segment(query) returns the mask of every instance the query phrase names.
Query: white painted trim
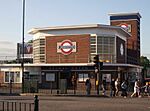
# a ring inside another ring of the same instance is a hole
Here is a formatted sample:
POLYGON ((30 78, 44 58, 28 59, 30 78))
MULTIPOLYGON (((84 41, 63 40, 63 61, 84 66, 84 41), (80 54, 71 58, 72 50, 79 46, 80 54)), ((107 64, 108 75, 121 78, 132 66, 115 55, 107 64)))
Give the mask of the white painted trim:
MULTIPOLYGON (((47 66, 92 66, 95 64, 92 62, 90 63, 67 63, 53 64, 41 64, 43 63, 35 64, 24 64, 25 67, 34 67, 38 66, 36 67, 47 66)), ((107 66, 126 66, 131 67, 144 68, 142 66, 130 64, 126 64, 112 63, 105 63, 102 65, 107 66)), ((14 67, 12 68, 17 67, 21 67, 21 64, 0 64, 0 68, 5 67, 11 67, 9 68, 14 67)))

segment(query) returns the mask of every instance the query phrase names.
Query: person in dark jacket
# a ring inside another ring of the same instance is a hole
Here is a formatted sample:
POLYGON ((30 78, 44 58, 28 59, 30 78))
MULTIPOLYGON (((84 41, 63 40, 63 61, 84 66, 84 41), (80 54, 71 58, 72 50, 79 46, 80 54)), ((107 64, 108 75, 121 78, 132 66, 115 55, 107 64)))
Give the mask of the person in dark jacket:
POLYGON ((123 81, 121 85, 122 94, 120 95, 123 96, 125 99, 127 96, 127 90, 128 88, 127 81, 123 81))
POLYGON ((91 83, 90 78, 88 78, 85 83, 86 89, 86 94, 89 95, 90 95, 91 91, 91 83))
POLYGON ((110 97, 116 96, 115 95, 115 91, 116 93, 115 86, 115 81, 116 80, 112 79, 110 85, 110 97))

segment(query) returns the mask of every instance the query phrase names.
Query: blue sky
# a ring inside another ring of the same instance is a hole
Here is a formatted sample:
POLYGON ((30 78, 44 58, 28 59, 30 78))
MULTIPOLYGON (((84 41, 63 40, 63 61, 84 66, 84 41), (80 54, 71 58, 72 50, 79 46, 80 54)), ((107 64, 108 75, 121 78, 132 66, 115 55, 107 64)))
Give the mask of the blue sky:
MULTIPOLYGON (((138 12, 142 15, 141 22, 141 55, 144 55, 149 57, 150 59, 150 52, 149 43, 150 39, 149 37, 150 33, 149 29, 150 21, 149 23, 150 17, 149 9, 150 4, 150 0, 26 0, 26 15, 25 22, 26 20, 25 27, 25 41, 32 39, 32 36, 28 34, 27 33, 28 30, 35 27, 41 27, 56 26, 69 25, 90 24, 96 23, 103 24, 108 24, 109 26, 109 18, 108 14, 111 13, 130 12, 128 13, 134 12, 138 12)), ((1 0, 0 3, 0 58, 9 55, 15 56, 16 54, 16 43, 22 41, 22 0, 1 0)))

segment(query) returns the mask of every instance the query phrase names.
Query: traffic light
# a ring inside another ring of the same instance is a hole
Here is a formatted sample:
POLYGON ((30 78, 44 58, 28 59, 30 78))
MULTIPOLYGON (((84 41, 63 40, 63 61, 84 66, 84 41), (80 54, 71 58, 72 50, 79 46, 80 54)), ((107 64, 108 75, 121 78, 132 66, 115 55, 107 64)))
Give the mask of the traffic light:
POLYGON ((103 62, 100 62, 100 70, 104 69, 103 68, 103 62))
POLYGON ((94 67, 97 69, 99 69, 99 55, 95 55, 93 59, 95 60, 93 60, 94 64, 94 67))

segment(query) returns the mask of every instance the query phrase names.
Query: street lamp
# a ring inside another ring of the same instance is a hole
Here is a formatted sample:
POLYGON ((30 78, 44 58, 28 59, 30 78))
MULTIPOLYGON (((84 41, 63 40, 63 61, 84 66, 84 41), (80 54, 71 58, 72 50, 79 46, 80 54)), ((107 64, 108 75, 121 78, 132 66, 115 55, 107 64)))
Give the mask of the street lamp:
POLYGON ((22 93, 24 93, 24 36, 25 22, 25 0, 23 0, 22 3, 22 12, 23 10, 22 15, 22 60, 21 64, 22 70, 22 93))

